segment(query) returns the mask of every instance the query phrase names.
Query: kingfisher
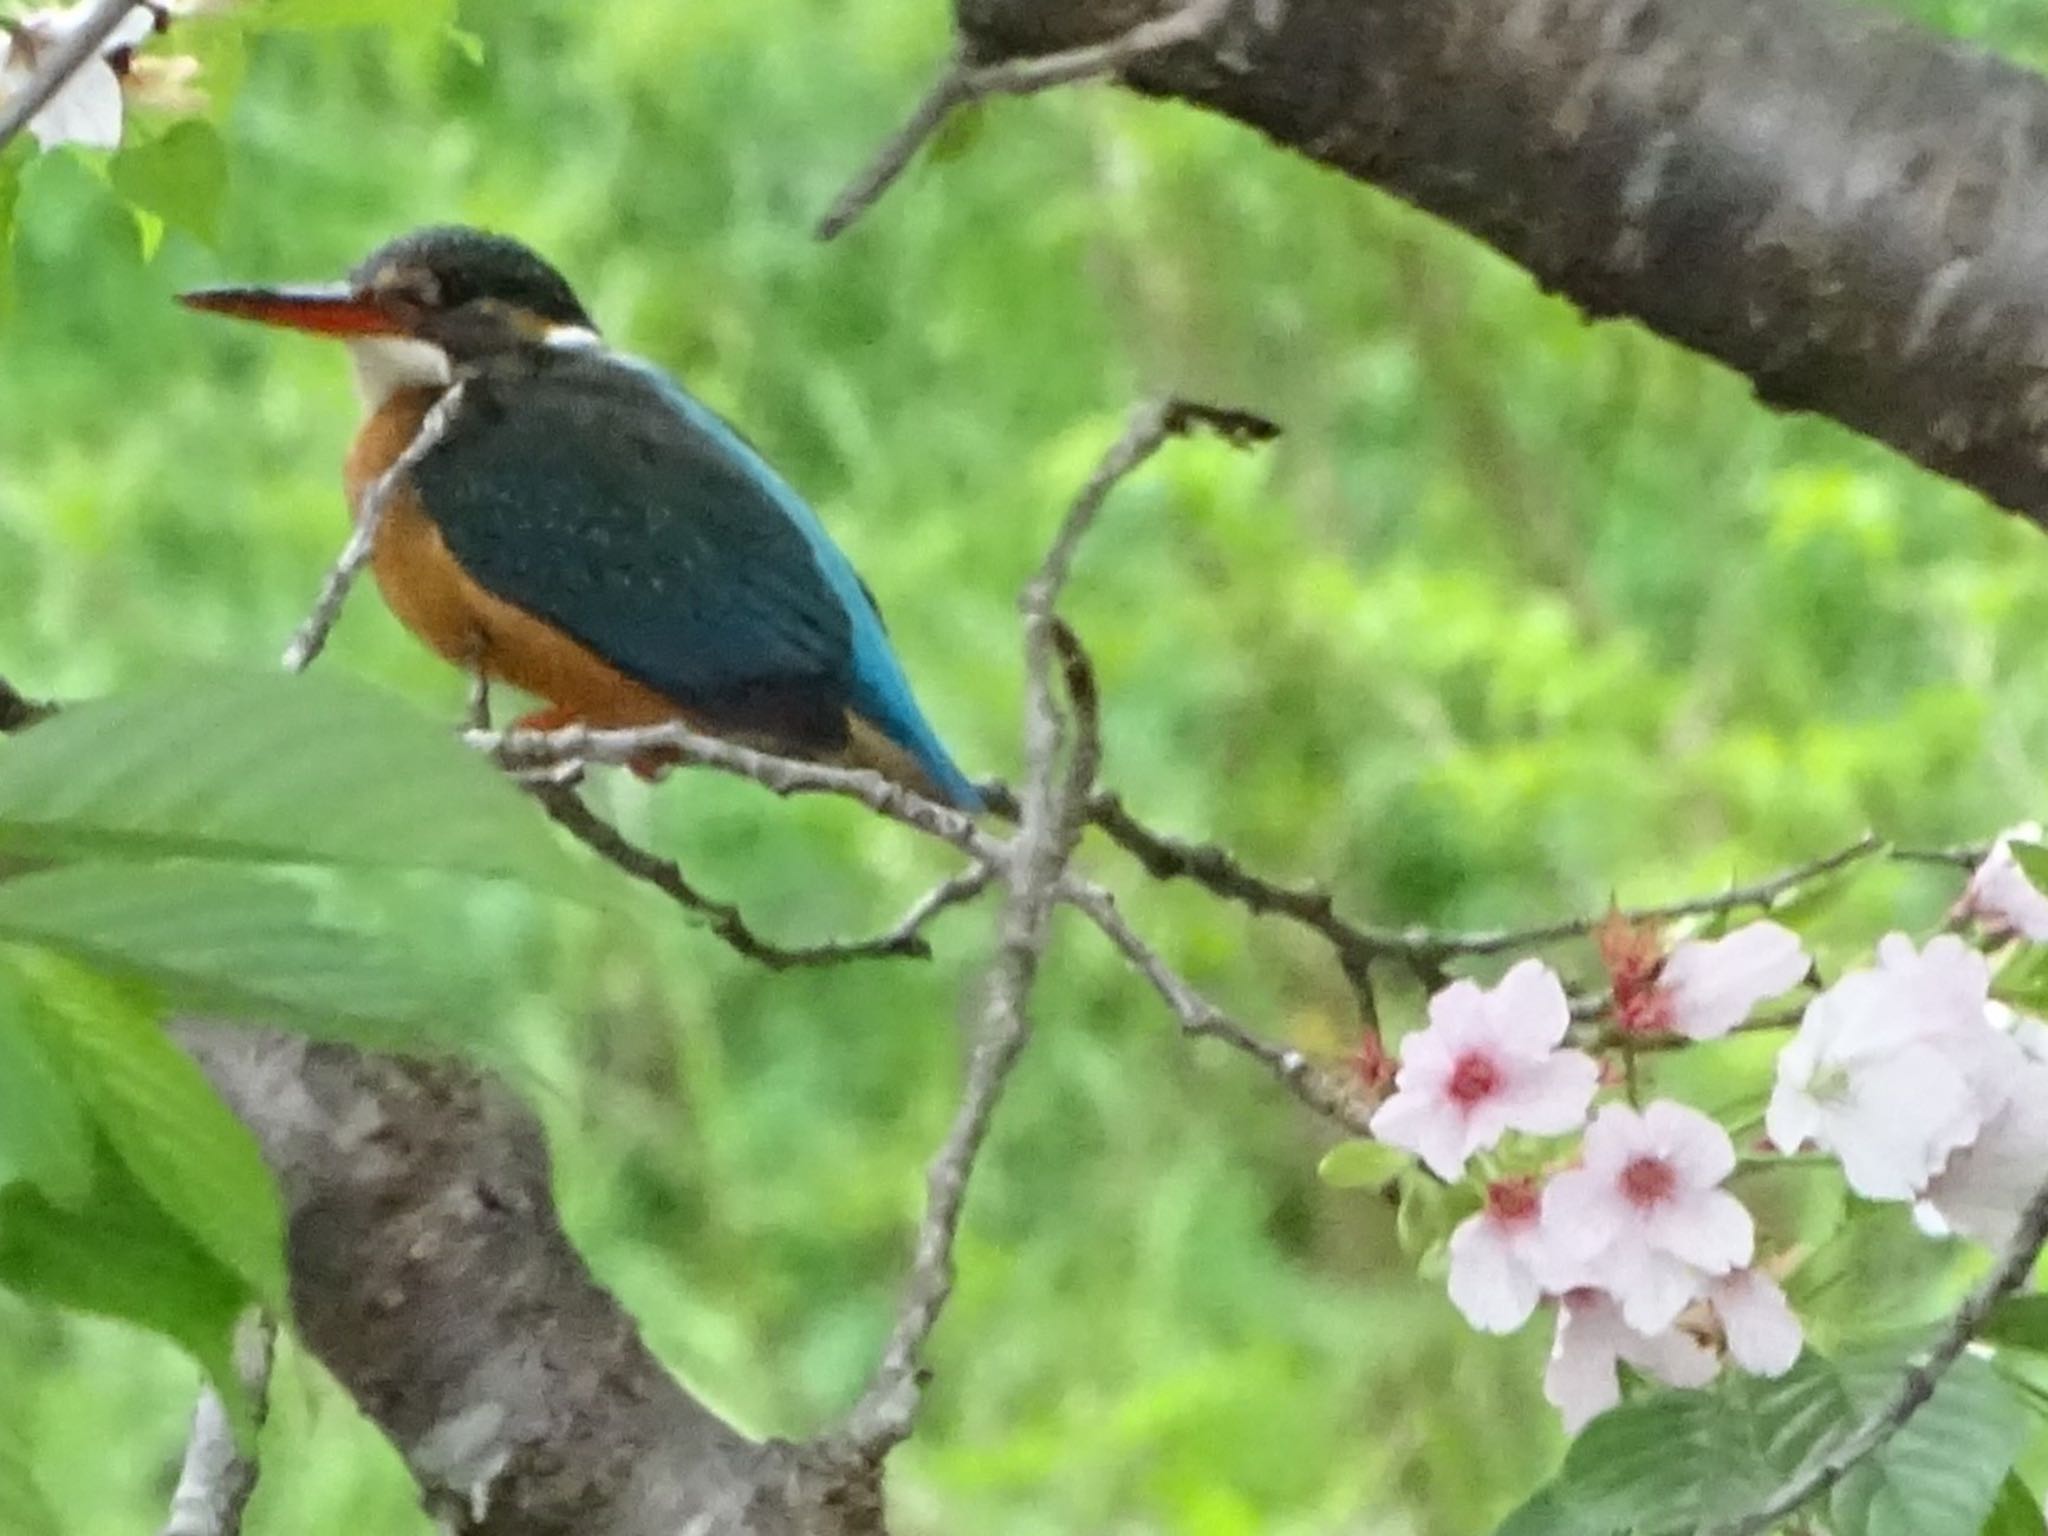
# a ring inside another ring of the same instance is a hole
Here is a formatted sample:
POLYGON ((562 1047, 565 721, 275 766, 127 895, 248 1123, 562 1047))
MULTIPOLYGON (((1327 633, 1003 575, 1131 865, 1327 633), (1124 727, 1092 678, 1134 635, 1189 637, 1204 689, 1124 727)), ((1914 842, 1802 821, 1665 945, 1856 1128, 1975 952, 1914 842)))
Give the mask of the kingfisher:
POLYGON ((475 229, 437 226, 385 243, 336 285, 218 287, 180 295, 191 308, 340 339, 348 346, 365 413, 343 471, 349 508, 361 520, 370 492, 399 462, 372 539, 371 568, 386 602, 403 624, 437 654, 486 681, 502 681, 546 703, 523 726, 623 728, 678 722, 749 746, 820 762, 876 769, 893 781, 972 813, 983 803, 920 709, 870 591, 808 505, 736 429, 652 364, 609 348, 565 277, 521 242, 475 229), (431 412, 458 388, 435 433, 421 434, 431 412))

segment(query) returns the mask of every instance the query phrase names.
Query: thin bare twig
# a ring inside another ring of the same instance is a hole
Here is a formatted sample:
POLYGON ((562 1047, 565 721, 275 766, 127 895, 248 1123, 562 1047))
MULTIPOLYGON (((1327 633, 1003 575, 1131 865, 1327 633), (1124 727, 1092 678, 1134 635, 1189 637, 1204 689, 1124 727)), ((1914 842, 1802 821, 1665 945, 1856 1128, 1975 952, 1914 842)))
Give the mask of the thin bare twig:
POLYGON ((1164 49, 1200 40, 1221 27, 1236 0, 1191 0, 1177 11, 1149 20, 1107 41, 1055 53, 983 63, 960 45, 901 127, 888 138, 833 203, 817 227, 817 238, 830 241, 850 227, 899 179, 925 145, 957 109, 990 97, 1029 95, 1055 87, 1111 76, 1164 49))
POLYGON ((0 103, 0 149, 4 149, 61 90, 83 66, 98 55, 106 42, 140 0, 100 0, 100 4, 38 61, 34 72, 18 92, 0 103))
MULTIPOLYGON (((1216 844, 1188 841, 1151 829, 1131 814, 1119 796, 1107 792, 1096 795, 1089 806, 1089 821, 1136 858, 1147 873, 1159 880, 1187 879, 1258 914, 1286 917, 1326 939, 1348 963, 1368 963, 1383 959, 1441 961, 1510 952, 1588 936, 1610 915, 1606 911, 1517 929, 1446 931, 1416 927, 1394 928, 1351 922, 1337 912, 1332 892, 1320 886, 1280 882, 1251 872, 1236 855, 1216 844)), ((1621 909, 1630 921, 1653 922, 1757 908, 1765 911, 1803 885, 1888 850, 1882 838, 1868 833, 1856 842, 1752 883, 1681 901, 1621 909)), ((1009 803, 1000 793, 990 798, 999 810, 1009 803)))
POLYGON ((1035 576, 1021 595, 1027 686, 1025 737, 1027 772, 1018 829, 1002 865, 1008 892, 1000 918, 998 950, 987 972, 982 1022, 959 1108, 927 1175, 927 1200, 903 1302, 875 1373, 850 1418, 845 1436, 858 1453, 876 1463, 909 1434, 921 1396, 923 1352, 956 1281, 953 1253, 971 1175, 1006 1083, 1032 1035, 1030 999, 1049 937, 1052 914, 1066 887, 1067 867, 1081 836, 1083 811, 1100 760, 1099 707, 1091 668, 1077 638, 1057 617, 1056 608, 1078 544, 1112 488, 1149 458, 1181 420, 1171 406, 1151 405, 1142 409, 1078 495, 1035 576), (1055 665, 1066 683, 1072 719, 1063 718, 1056 700, 1055 665))
POLYGON ((326 576, 312 609, 293 635, 281 661, 286 671, 303 673, 321 653, 358 576, 371 559, 376 537, 390 500, 402 480, 444 437, 460 404, 464 386, 458 381, 445 391, 429 411, 410 444, 365 493, 348 541, 326 576))
POLYGON ((1839 1483, 1849 1472, 1888 1443, 1933 1396, 1943 1376, 1961 1356, 1995 1307, 2025 1284, 2048 1241, 2048 1184, 2044 1184, 2028 1202, 1995 1267, 1955 1312, 1928 1354, 1904 1375, 1890 1399, 1862 1425, 1839 1442, 1827 1455, 1805 1468, 1749 1515, 1708 1532, 1706 1536, 1762 1536, 1814 1499, 1839 1483))
POLYGON ((712 932, 737 953, 774 971, 823 966, 865 959, 892 958, 928 959, 932 953, 922 930, 935 916, 980 895, 994 879, 994 866, 980 862, 943 882, 918 899, 893 927, 871 938, 797 947, 782 946, 756 934, 737 907, 704 894, 690 881, 676 862, 639 847, 588 807, 572 787, 544 782, 529 787, 552 819, 584 845, 627 874, 657 888, 681 906, 705 917, 712 932))
MULTIPOLYGON (((225 1406, 214 1388, 203 1387, 195 1408, 184 1461, 161 1536, 240 1536, 245 1512, 256 1485, 258 1469, 237 1444, 225 1406)), ((237 1326, 233 1349, 235 1370, 259 1428, 265 1417, 275 1338, 275 1327, 260 1312, 250 1312, 237 1326)))

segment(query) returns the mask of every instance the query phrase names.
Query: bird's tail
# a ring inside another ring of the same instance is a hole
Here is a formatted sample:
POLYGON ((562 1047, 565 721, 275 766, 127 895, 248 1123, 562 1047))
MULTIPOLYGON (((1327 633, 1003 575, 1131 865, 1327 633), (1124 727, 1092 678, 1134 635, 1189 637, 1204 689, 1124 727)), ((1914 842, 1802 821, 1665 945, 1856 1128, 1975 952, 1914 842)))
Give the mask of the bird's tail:
POLYGON ((936 744, 922 753, 901 745, 869 721, 850 714, 846 759, 849 765, 871 769, 898 784, 970 814, 977 814, 985 808, 981 793, 936 744))

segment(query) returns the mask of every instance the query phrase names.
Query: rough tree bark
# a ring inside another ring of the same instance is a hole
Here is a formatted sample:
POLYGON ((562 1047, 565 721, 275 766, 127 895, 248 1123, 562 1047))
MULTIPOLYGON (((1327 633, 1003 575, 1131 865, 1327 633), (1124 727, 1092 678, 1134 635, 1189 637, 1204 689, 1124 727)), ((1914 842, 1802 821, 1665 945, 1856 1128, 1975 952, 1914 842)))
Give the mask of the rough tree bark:
POLYGON ((176 1033, 260 1142, 285 1197, 294 1318, 299 1335, 402 1452, 445 1530, 476 1536, 872 1536, 883 1532, 874 1469, 814 1448, 752 1443, 687 1394, 643 1345, 630 1318, 592 1278, 557 1223, 543 1136, 529 1111, 487 1079, 455 1064, 407 1061, 238 1026, 182 1021, 176 1033))
MULTIPOLYGON (((1143 59, 1126 76, 1131 86, 1226 114, 1358 179, 1374 183, 1486 240, 1593 315, 1627 315, 1742 372, 1769 404, 1831 415, 2048 526, 2048 82, 1983 52, 1840 0, 1244 0, 1215 34, 1143 59)), ((960 30, 977 57, 1000 58, 1093 44, 1174 7, 1174 0, 956 0, 960 30)))

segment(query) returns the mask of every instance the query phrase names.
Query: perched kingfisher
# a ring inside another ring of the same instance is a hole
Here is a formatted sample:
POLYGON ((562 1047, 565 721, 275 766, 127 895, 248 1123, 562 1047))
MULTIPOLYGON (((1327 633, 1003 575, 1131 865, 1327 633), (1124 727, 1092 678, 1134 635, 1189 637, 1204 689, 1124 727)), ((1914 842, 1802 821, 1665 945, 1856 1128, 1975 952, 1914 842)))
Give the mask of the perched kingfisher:
POLYGON ((506 237, 452 226, 412 233, 375 250, 342 285, 219 288, 182 295, 189 307, 343 339, 350 350, 366 415, 344 467, 348 502, 360 518, 368 492, 414 443, 430 411, 456 383, 462 387, 440 437, 412 460, 387 499, 373 543, 372 568, 388 605, 409 629, 448 661, 538 696, 549 705, 526 724, 630 727, 676 720, 768 751, 869 768, 967 811, 982 803, 921 712, 869 591, 808 506, 729 424, 650 364, 609 349, 567 281, 536 253, 506 237))

